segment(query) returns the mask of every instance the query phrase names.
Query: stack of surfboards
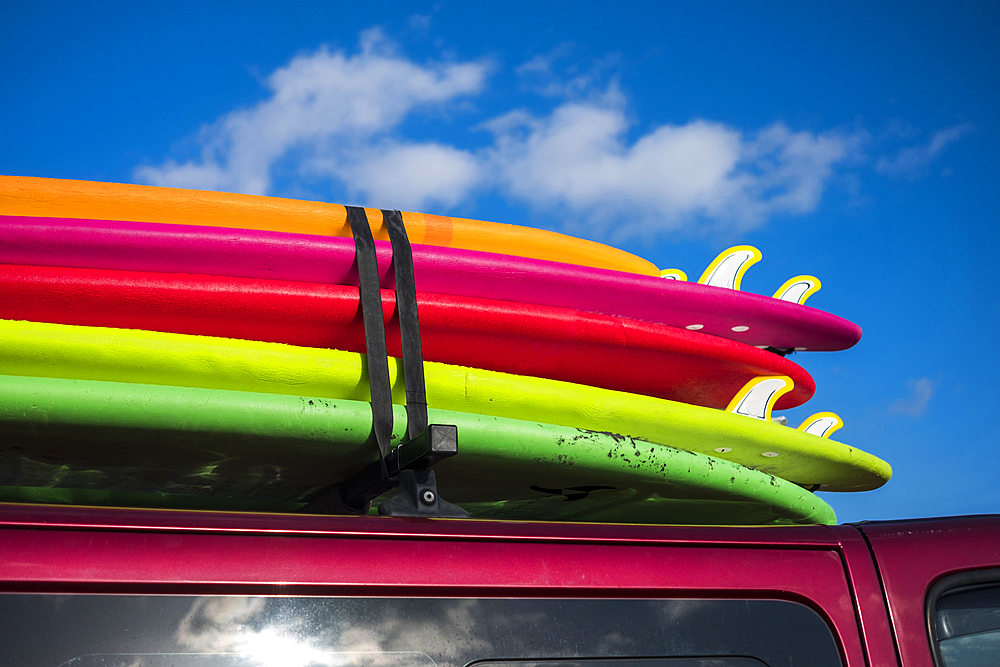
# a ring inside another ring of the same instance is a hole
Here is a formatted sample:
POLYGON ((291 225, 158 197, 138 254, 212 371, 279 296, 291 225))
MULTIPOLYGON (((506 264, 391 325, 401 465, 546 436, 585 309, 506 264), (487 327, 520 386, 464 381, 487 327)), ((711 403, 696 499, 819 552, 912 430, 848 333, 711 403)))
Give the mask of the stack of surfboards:
MULTIPOLYGON (((168 188, 0 176, 0 500, 290 511, 301 507, 307 496, 370 463, 375 452, 354 246, 344 207, 331 204, 168 188)), ((434 466, 442 496, 482 518, 731 524, 835 522, 834 512, 814 491, 864 491, 882 486, 892 473, 884 461, 827 437, 842 424, 834 413, 817 413, 797 429, 771 420, 771 410, 795 407, 809 400, 816 388, 808 372, 783 355, 792 350, 843 350, 858 342, 862 331, 851 322, 802 304, 820 285, 812 276, 793 277, 772 297, 740 292, 742 274, 761 254, 747 245, 730 249, 711 264, 697 283, 612 247, 532 228, 404 212, 403 219, 411 242, 431 422, 458 426, 459 454, 434 466)), ((376 240, 389 354, 399 356, 390 243, 376 240)), ((404 386, 398 361, 390 360, 396 442, 405 434, 404 386)), ((387 239, 379 210, 366 210, 375 239, 387 239)))

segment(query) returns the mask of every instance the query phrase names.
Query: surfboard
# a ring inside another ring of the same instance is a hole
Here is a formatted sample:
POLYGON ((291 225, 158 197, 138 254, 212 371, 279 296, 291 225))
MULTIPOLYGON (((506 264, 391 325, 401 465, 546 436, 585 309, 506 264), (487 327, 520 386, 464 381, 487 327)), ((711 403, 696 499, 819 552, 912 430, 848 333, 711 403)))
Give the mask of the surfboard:
MULTIPOLYGON (((779 398, 778 409, 796 407, 811 398, 816 386, 811 376, 798 365, 777 355, 725 339, 661 325, 558 308, 418 292, 421 340, 425 360, 579 383, 722 409, 755 376, 787 375, 795 382, 793 390, 779 398)), ((365 352, 365 337, 357 288, 337 285, 193 275, 0 264, 0 318, 193 334, 365 352)), ((389 355, 401 356, 399 328, 395 318, 395 292, 381 291, 389 355)))
MULTIPOLYGON (((892 476, 888 463, 855 448, 802 431, 728 412, 649 397, 551 380, 429 362, 424 367, 429 407, 621 434, 650 442, 712 455, 762 471, 806 487, 832 491, 857 491, 878 488, 892 476)), ((169 333, 3 320, 0 324, 0 371, 9 375, 99 380, 222 389, 366 401, 370 400, 364 355, 341 351, 249 341, 169 333)), ((397 363, 389 363, 395 403, 405 402, 403 384, 397 363)))
MULTIPOLYGON (((252 229, 352 237, 344 205, 228 193, 134 185, 28 177, 0 176, 0 215, 104 219, 252 229)), ((524 256, 649 275, 659 275, 659 269, 646 260, 610 246, 549 231, 513 225, 417 213, 402 213, 410 242, 524 256)), ((365 209, 375 238, 389 240, 379 209, 365 209)))
MULTIPOLYGON (((805 350, 841 350, 853 346, 861 337, 861 328, 850 321, 800 303, 720 287, 533 258, 426 245, 412 245, 416 288, 423 292, 550 306, 662 324, 738 341, 753 346, 805 350)), ((0 263, 205 274, 313 283, 357 285, 353 239, 263 231, 117 221, 9 216, 0 217, 0 263)), ((390 243, 376 241, 381 282, 383 288, 394 287, 390 243)))
MULTIPOLYGON (((369 440, 372 413, 368 403, 310 397, 123 383, 9 376, 0 376, 0 429, 4 442, 5 471, 0 478, 0 499, 216 509, 299 510, 309 495, 349 475, 374 457, 375 449, 369 440)), ((833 510, 822 499, 784 480, 715 458, 619 436, 532 422, 431 409, 430 421, 458 426, 460 453, 435 465, 440 494, 467 509, 475 518, 702 524, 835 523, 833 510)), ((405 432, 406 410, 395 409, 395 445, 405 432)))

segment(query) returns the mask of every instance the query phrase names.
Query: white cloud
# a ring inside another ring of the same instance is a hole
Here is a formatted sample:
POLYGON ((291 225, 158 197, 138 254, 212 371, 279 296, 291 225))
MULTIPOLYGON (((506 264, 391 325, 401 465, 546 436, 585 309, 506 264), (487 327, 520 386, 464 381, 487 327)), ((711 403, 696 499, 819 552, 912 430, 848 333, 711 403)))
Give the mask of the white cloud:
POLYGON ((600 226, 614 224, 616 235, 637 235, 684 227, 700 216, 742 229, 757 227, 774 213, 806 214, 816 207, 834 164, 846 158, 855 141, 846 135, 793 132, 779 122, 747 139, 740 130, 707 120, 695 120, 683 125, 661 125, 629 144, 625 138, 630 126, 621 96, 612 89, 600 99, 562 104, 548 117, 536 118, 524 112, 511 113, 486 125, 497 135, 496 148, 492 151, 493 169, 509 193, 537 206, 564 206, 600 226))
POLYGON ((415 29, 424 31, 428 30, 431 26, 432 19, 431 15, 414 14, 409 17, 407 22, 410 27, 415 29))
MULTIPOLYGON (((476 193, 495 191, 535 208, 555 210, 584 229, 582 234, 620 238, 707 227, 738 232, 759 227, 775 214, 803 215, 815 210, 837 167, 857 150, 859 133, 794 131, 780 122, 751 132, 707 119, 655 126, 636 135, 625 97, 614 84, 600 84, 615 58, 592 62, 585 73, 569 65, 565 75, 554 73, 554 63, 565 61, 572 47, 566 43, 517 67, 516 74, 532 81, 536 99, 554 107, 543 113, 515 110, 483 122, 477 119, 457 128, 461 132, 486 128, 492 135, 492 144, 478 150, 466 150, 445 139, 457 131, 445 112, 483 91, 490 66, 482 61, 416 63, 400 54, 378 29, 363 33, 356 54, 324 49, 296 57, 266 78, 267 98, 249 108, 231 112, 204 127, 195 139, 198 157, 137 168, 135 178, 150 184, 263 194, 273 193, 276 170, 295 179, 329 181, 358 203, 415 210, 447 209, 469 202, 476 193), (418 114, 439 120, 420 141, 404 135, 404 122, 418 114)), ((945 134, 925 150, 939 152, 953 135, 945 134)))
POLYGON ((224 651, 232 647, 238 636, 234 629, 243 626, 253 619, 259 618, 264 610, 266 602, 264 598, 242 597, 205 597, 193 599, 191 608, 181 621, 175 635, 179 643, 194 650, 210 652, 224 651))
POLYGON ((902 149, 893 158, 880 157, 876 164, 876 171, 892 176, 914 177, 920 175, 938 156, 947 146, 971 131, 973 126, 968 123, 963 123, 937 131, 925 145, 902 149))
MULTIPOLYGON (((298 56, 265 79, 271 97, 251 108, 230 113, 203 129, 198 138, 201 149, 199 158, 183 162, 168 160, 162 165, 137 168, 136 178, 150 184, 224 190, 263 194, 271 190, 273 165, 295 151, 303 152, 303 162, 348 182, 351 187, 363 192, 373 190, 369 183, 357 180, 370 171, 353 163, 355 154, 369 152, 394 131, 411 114, 421 109, 446 107, 460 97, 477 94, 484 85, 489 66, 482 62, 416 64, 398 54, 382 33, 375 28, 361 35, 360 52, 351 56, 323 48, 313 54, 298 56)), ((456 179, 452 167, 421 174, 427 193, 412 200, 421 206, 443 192, 446 204, 455 200, 455 190, 464 179, 456 179)), ((420 152, 454 161, 462 159, 457 149, 442 150, 440 145, 409 143, 403 151, 408 157, 420 152)))
POLYGON ((592 62, 589 69, 582 71, 572 64, 565 68, 567 71, 560 73, 555 72, 557 64, 568 59, 574 49, 572 42, 563 42, 546 54, 535 56, 515 68, 514 73, 520 77, 523 84, 529 89, 540 95, 551 98, 586 94, 592 92, 603 74, 618 59, 612 56, 603 60, 592 62))
POLYGON ((385 143, 358 150, 352 154, 350 160, 338 165, 328 160, 315 160, 309 166, 311 171, 340 178, 346 185, 352 197, 387 207, 415 210, 421 210, 430 201, 447 208, 455 206, 467 197, 472 190, 479 186, 484 177, 481 161, 468 152, 438 143, 385 143))
POLYGON ((905 398, 897 399, 889 408, 890 413, 907 415, 913 417, 922 417, 926 412, 929 403, 934 393, 935 387, 933 382, 927 378, 907 380, 911 395, 905 398))

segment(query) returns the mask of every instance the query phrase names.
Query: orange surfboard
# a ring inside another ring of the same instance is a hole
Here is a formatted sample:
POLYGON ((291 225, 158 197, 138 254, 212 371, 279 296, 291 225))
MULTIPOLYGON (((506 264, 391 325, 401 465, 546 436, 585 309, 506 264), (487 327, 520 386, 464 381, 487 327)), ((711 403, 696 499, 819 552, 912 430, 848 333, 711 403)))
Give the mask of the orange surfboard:
MULTIPOLYGON (((344 205, 239 194, 135 185, 29 177, 0 176, 0 215, 65 218, 100 219, 223 227, 347 237, 352 236, 344 205)), ((660 270, 649 261, 610 246, 554 232, 515 225, 417 213, 404 212, 402 216, 411 243, 484 251, 647 275, 660 276, 660 270)), ((385 241, 389 238, 379 209, 365 209, 374 237, 385 241)))

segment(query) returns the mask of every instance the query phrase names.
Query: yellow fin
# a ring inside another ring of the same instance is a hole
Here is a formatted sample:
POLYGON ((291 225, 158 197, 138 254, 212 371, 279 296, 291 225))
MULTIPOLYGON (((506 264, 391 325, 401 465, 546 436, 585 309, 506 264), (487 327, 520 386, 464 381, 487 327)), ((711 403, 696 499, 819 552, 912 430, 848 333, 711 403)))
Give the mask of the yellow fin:
POLYGON ((718 255, 705 270, 698 282, 702 284, 739 290, 743 276, 749 267, 761 260, 762 254, 757 248, 747 245, 742 245, 729 248, 718 255))
POLYGON ((830 412, 820 412, 809 417, 799 426, 797 430, 824 438, 828 438, 834 432, 843 426, 843 421, 837 414, 830 412))
POLYGON ((803 305, 809 296, 821 289, 822 285, 821 281, 813 276, 804 275, 794 277, 785 282, 774 294, 773 298, 803 305))
POLYGON ((739 391, 726 408, 728 412, 770 422, 772 409, 778 398, 793 389, 794 384, 791 378, 787 376, 761 376, 752 379, 739 391))

